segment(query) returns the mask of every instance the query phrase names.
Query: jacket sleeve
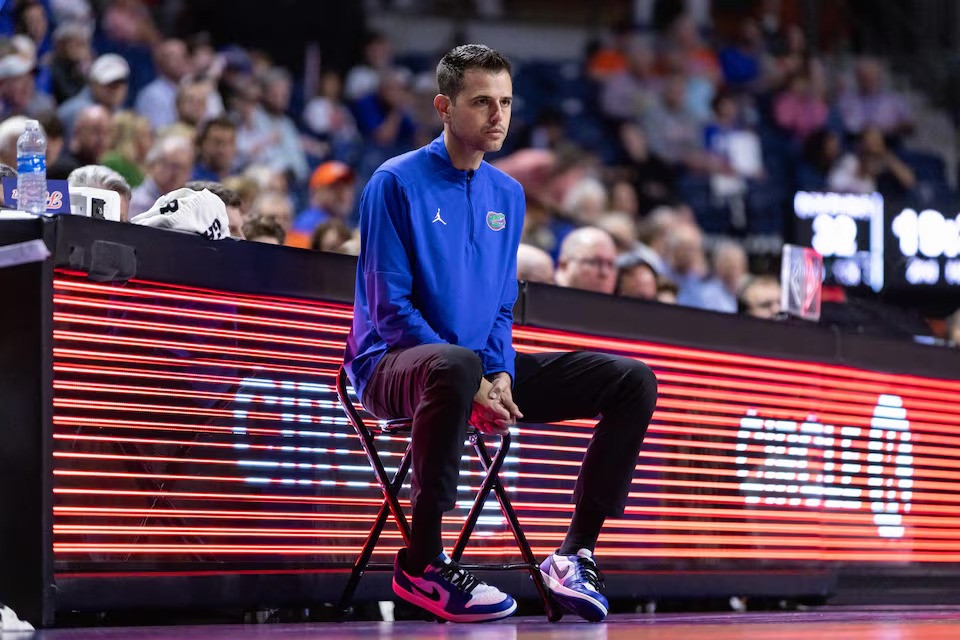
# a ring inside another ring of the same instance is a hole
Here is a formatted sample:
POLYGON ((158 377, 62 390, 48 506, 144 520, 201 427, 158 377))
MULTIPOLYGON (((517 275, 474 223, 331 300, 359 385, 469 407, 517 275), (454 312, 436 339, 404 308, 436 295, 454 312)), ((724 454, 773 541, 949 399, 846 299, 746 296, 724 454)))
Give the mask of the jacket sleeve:
POLYGON ((502 372, 509 373, 512 382, 515 377, 515 351, 512 344, 513 310, 518 292, 518 284, 516 278, 516 257, 514 253, 509 272, 506 277, 502 291, 500 308, 484 347, 480 354, 484 375, 502 372))
POLYGON ((408 204, 402 185, 396 176, 386 171, 377 171, 364 189, 360 203, 361 252, 359 258, 365 283, 369 315, 380 337, 392 348, 402 348, 425 344, 445 342, 414 307, 411 300, 413 277, 409 252, 411 245, 408 204))

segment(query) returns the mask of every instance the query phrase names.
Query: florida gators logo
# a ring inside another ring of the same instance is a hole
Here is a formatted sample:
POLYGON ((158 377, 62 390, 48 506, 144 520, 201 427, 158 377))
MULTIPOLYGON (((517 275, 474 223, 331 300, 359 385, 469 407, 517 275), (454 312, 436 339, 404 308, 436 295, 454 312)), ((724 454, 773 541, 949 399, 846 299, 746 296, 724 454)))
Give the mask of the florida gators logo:
POLYGON ((496 232, 504 229, 506 225, 506 219, 504 213, 489 211, 486 217, 486 222, 489 228, 496 232))

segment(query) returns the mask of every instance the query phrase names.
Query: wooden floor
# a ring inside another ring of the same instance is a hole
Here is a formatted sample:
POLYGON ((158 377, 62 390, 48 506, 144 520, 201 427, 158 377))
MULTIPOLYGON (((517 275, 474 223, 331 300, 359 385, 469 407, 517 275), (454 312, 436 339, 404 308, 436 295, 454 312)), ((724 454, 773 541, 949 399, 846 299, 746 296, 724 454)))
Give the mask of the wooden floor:
POLYGON ((381 640, 425 640, 447 638, 466 640, 937 640, 960 640, 960 606, 878 606, 874 607, 827 607, 801 612, 755 613, 703 613, 614 615, 602 624, 592 624, 566 617, 558 624, 549 624, 543 618, 521 617, 486 625, 462 625, 421 622, 360 622, 340 624, 285 624, 73 629, 58 629, 18 634, 2 634, 3 640, 121 640, 248 640, 265 638, 269 640, 349 640, 375 637, 381 640))

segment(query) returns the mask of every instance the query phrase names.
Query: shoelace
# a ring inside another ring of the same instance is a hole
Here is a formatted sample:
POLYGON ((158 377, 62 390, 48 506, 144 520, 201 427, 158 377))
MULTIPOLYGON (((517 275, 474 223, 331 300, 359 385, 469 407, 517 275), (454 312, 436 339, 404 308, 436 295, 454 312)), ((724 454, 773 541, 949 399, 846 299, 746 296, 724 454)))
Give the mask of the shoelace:
POLYGON ((605 586, 602 574, 594 561, 591 559, 583 557, 578 557, 577 561, 579 569, 583 578, 595 588, 598 593, 605 586))
POLYGON ((467 594, 469 594, 482 582, 467 571, 461 568, 453 561, 448 564, 444 564, 438 568, 438 573, 460 590, 467 594))

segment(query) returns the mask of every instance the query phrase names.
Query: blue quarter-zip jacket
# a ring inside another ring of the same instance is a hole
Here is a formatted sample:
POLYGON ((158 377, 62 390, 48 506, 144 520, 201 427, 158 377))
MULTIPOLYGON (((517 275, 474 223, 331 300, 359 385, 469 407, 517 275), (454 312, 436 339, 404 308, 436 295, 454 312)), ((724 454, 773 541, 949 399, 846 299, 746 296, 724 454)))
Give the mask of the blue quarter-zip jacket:
POLYGON ((476 171, 461 171, 452 166, 442 135, 427 146, 387 161, 373 174, 360 199, 361 252, 359 257, 352 328, 348 337, 344 362, 349 377, 360 399, 377 364, 388 350, 432 343, 449 343, 469 348, 481 358, 484 375, 506 371, 513 379, 515 351, 512 346, 512 311, 517 296, 516 255, 522 231, 525 203, 522 187, 513 179, 484 161, 476 171))

